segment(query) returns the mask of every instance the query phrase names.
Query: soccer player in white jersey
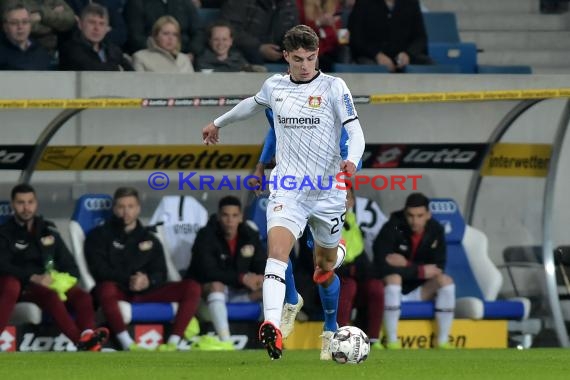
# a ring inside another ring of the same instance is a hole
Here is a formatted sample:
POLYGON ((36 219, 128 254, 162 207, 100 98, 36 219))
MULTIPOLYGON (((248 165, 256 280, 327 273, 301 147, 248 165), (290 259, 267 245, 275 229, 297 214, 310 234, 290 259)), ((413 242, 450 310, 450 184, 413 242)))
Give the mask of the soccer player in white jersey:
MULTIPOLYGON (((284 56, 289 65, 289 75, 273 75, 265 81, 261 89, 255 96, 247 98, 203 128, 203 138, 206 145, 219 143, 219 129, 233 122, 245 119, 268 107, 273 109, 275 130, 277 139, 276 164, 268 183, 271 193, 267 207, 268 255, 263 286, 264 321, 260 327, 259 338, 267 350, 271 359, 279 359, 282 354, 282 335, 279 328, 285 294, 285 274, 289 254, 307 224, 313 233, 315 245, 315 268, 314 280, 326 290, 339 286, 338 278, 333 271, 337 258, 337 249, 344 219, 346 196, 343 183, 339 182, 337 174, 343 172, 353 175, 364 150, 364 137, 349 90, 343 80, 320 72, 316 67, 317 63, 319 38, 309 26, 299 25, 288 30, 283 40, 284 56), (341 160, 339 143, 342 125, 349 134, 347 160, 341 160)), ((336 300, 331 299, 334 310, 326 310, 336 315, 337 294, 336 300)), ((330 339, 332 332, 323 335, 323 342, 330 339)))

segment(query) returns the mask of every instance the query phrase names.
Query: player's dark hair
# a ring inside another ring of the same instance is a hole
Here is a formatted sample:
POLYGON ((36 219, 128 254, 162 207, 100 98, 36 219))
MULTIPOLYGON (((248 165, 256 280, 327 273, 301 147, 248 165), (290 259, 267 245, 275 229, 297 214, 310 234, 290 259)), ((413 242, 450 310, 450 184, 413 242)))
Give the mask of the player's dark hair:
POLYGON ((422 193, 416 192, 418 193, 413 193, 409 195, 406 199, 405 206, 406 210, 407 208, 418 207, 424 207, 429 210, 429 199, 422 193))
POLYGON ((132 196, 136 198, 138 203, 140 203, 139 193, 138 192, 135 188, 131 187, 120 187, 116 189, 116 190, 113 197, 113 205, 115 205, 118 200, 118 199, 126 197, 132 196))
POLYGON ((228 206, 237 206, 241 211, 241 202, 237 197, 229 195, 230 196, 226 196, 221 199, 220 200, 218 206, 218 210, 221 210, 223 207, 228 206))
POLYGON ((31 185, 24 183, 16 185, 12 188, 11 193, 11 200, 13 201, 15 198, 17 194, 24 193, 33 193, 35 197, 36 193, 35 190, 31 185))
POLYGON ((234 33, 233 28, 231 24, 228 22, 224 20, 217 20, 211 23, 210 23, 207 30, 208 30, 208 38, 209 40, 212 36, 213 29, 217 27, 225 27, 229 29, 230 33, 230 37, 232 37, 233 39, 234 33))
POLYGON ((313 29, 308 26, 304 25, 297 25, 287 31, 283 39, 283 47, 285 51, 290 52, 302 48, 308 51, 317 51, 319 44, 319 38, 313 29))

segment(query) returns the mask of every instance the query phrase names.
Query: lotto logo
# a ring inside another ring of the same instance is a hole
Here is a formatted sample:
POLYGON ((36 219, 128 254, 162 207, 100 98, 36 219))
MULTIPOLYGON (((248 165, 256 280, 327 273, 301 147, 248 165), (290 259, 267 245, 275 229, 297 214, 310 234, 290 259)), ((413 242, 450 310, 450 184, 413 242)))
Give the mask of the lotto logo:
POLYGON ((83 204, 86 210, 91 211, 93 211, 108 210, 112 208, 112 203, 111 199, 97 198, 86 198, 83 204))
POLYGON ((403 146, 393 145, 387 145, 382 147, 378 153, 375 158, 375 162, 373 163, 373 167, 378 168, 395 168, 399 166, 401 156, 402 156, 404 148, 403 146))
POLYGON ((16 351, 16 330, 14 326, 9 326, 4 329, 0 335, 0 352, 16 351))
POLYGON ((144 348, 151 349, 156 349, 163 341, 163 325, 136 325, 134 329, 135 329, 135 340, 138 345, 144 348))

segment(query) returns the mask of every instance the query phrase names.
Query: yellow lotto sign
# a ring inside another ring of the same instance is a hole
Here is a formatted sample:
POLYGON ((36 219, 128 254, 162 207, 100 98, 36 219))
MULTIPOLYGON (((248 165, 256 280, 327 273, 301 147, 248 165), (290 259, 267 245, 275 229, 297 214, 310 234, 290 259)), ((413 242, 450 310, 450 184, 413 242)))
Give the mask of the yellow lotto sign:
POLYGON ((189 170, 234 170, 253 169, 256 163, 260 152, 260 145, 243 145, 207 147, 203 145, 170 145, 164 146, 123 145, 119 146, 53 146, 47 147, 37 165, 35 170, 189 170))
MULTIPOLYGON (((457 319, 453 323, 449 338, 451 345, 457 348, 506 348, 508 341, 508 322, 504 320, 478 321, 457 319)), ((437 327, 435 321, 422 320, 399 321, 398 330, 398 336, 403 348, 414 349, 431 348, 435 345, 437 327)), ((322 322, 296 322, 294 331, 284 342, 284 347, 288 349, 321 349, 321 344, 322 322)))
POLYGON ((532 177, 546 177, 548 173, 548 169, 552 150, 551 144, 524 144, 498 143, 491 148, 483 164, 481 172, 482 176, 509 176, 532 177))

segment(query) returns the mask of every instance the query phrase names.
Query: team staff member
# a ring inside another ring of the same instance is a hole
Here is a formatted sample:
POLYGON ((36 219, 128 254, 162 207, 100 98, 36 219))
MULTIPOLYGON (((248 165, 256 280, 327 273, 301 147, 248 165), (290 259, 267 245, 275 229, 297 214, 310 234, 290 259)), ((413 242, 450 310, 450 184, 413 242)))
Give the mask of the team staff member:
POLYGON ((120 312, 118 301, 123 300, 130 302, 179 302, 178 310, 172 327, 171 334, 166 344, 159 346, 159 351, 175 351, 191 318, 195 315, 200 301, 200 285, 192 280, 184 280, 180 282, 167 282, 167 269, 162 246, 156 237, 142 225, 138 218, 141 211, 140 199, 136 189, 127 186, 116 189, 113 200, 113 217, 108 222, 92 230, 88 235, 85 242, 85 254, 89 269, 96 282, 95 295, 101 306, 112 332, 116 335, 124 350, 134 350, 141 349, 133 340, 129 334, 120 312))
POLYGON ((54 289, 56 272, 69 274, 76 279, 79 277, 77 266, 72 256, 52 222, 47 221, 37 215, 38 204, 35 189, 27 184, 21 184, 14 187, 11 192, 11 206, 14 214, 0 229, 0 333, 4 330, 17 301, 31 302, 36 304, 51 316, 56 326, 81 350, 99 351, 110 334, 106 328, 95 329, 95 321, 93 304, 91 296, 76 285, 66 288, 61 297, 54 289), (67 305, 75 312, 75 319, 70 316, 67 305))

